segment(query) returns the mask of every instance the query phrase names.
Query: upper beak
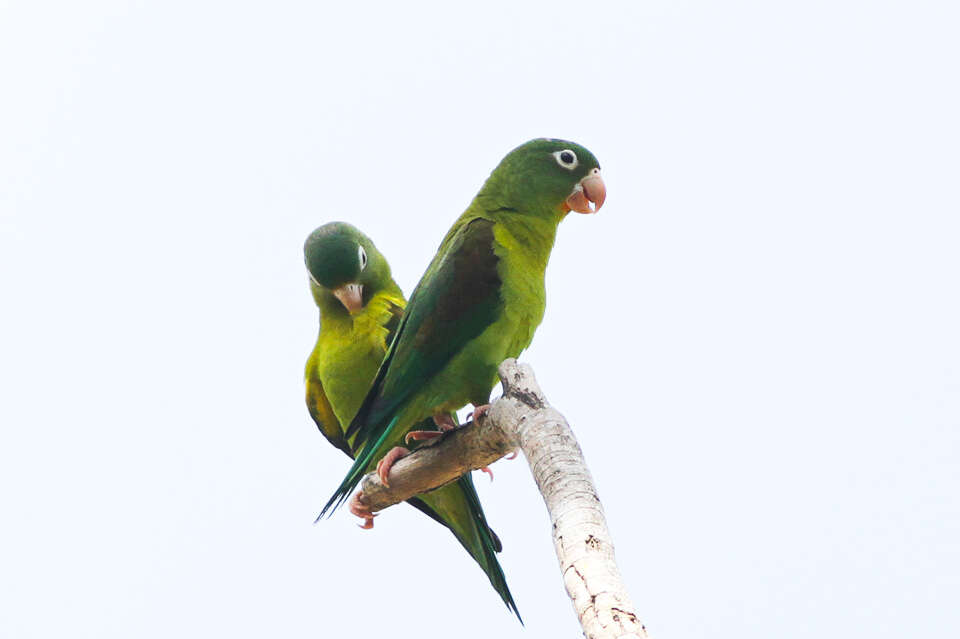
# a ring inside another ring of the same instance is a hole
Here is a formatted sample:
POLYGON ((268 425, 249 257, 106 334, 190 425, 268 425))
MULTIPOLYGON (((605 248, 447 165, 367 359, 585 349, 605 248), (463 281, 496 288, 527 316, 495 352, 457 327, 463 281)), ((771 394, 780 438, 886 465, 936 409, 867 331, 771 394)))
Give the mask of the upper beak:
POLYGON ((595 213, 601 208, 605 200, 606 194, 605 185, 601 177, 599 168, 594 168, 588 175, 581 179, 565 202, 568 208, 579 213, 595 213))
POLYGON ((356 283, 349 283, 331 291, 351 314, 355 312, 363 307, 362 292, 363 294, 363 285, 356 283))

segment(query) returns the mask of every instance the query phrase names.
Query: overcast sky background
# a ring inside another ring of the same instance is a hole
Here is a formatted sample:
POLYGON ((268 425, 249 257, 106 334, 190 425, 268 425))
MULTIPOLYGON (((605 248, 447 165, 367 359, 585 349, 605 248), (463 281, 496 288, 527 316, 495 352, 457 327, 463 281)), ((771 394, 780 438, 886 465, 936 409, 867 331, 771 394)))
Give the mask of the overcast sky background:
POLYGON ((395 637, 576 637, 580 634, 557 569, 547 517, 523 459, 495 464, 496 482, 476 478, 489 519, 505 543, 500 559, 527 626, 522 629, 451 536, 411 508, 390 508, 367 533, 345 511, 316 526, 311 522, 348 467, 315 429, 303 404, 302 369, 318 325, 302 262, 302 241, 320 223, 347 219, 368 233, 391 261, 398 281, 409 294, 449 226, 506 151, 535 136, 563 137, 584 144, 600 158, 609 200, 598 216, 571 216, 561 226, 548 273, 547 316, 524 360, 533 365, 548 396, 573 424, 599 487, 627 584, 654 638, 953 637, 960 619, 960 193, 957 9, 947 2, 555 2, 414 3, 0 2, 0 390, 0 637, 349 637, 389 631, 395 637))

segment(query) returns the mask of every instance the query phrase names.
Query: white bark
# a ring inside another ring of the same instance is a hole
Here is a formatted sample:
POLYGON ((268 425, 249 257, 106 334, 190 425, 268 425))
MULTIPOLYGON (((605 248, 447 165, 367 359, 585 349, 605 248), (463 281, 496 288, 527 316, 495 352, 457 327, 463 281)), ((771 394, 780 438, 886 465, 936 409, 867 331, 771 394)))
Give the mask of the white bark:
POLYGON ((383 486, 375 472, 364 477, 362 501, 375 511, 454 480, 465 472, 486 466, 516 447, 523 451, 551 517, 554 543, 564 583, 587 639, 647 639, 647 634, 627 593, 615 561, 614 549, 601 504, 580 448, 565 418, 547 403, 529 367, 510 358, 498 368, 505 393, 477 423, 471 423, 451 433, 436 445, 418 450, 394 465, 389 475, 390 487, 383 486))

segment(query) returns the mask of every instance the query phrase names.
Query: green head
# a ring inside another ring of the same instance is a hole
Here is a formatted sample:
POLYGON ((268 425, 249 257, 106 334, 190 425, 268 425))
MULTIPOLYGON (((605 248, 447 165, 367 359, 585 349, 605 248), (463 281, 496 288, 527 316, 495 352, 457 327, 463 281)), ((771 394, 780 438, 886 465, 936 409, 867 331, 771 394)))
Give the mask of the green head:
POLYGON ((319 303, 322 298, 336 298, 345 310, 352 313, 364 307, 371 297, 385 288, 395 286, 392 279, 389 264, 367 236, 351 225, 343 222, 331 222, 318 228, 309 235, 304 245, 304 256, 315 297, 319 303))
POLYGON ((599 162, 590 151, 578 144, 564 140, 550 139, 535 139, 520 146, 508 153, 494 170, 480 191, 480 196, 495 199, 501 206, 527 212, 545 212, 559 213, 561 217, 572 210, 581 213, 593 213, 600 209, 605 199, 606 189, 600 174, 599 162))

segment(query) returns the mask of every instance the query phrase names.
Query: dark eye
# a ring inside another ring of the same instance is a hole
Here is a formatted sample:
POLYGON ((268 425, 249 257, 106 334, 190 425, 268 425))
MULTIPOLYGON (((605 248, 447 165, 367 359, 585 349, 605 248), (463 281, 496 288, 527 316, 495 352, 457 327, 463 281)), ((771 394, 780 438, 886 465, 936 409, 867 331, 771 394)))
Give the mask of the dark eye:
POLYGON ((559 165, 565 168, 571 170, 577 166, 578 162, 576 154, 572 151, 568 149, 553 153, 559 165))
POLYGON ((364 270, 367 264, 367 256, 365 251, 362 246, 358 246, 358 253, 360 265, 360 271, 364 270))

